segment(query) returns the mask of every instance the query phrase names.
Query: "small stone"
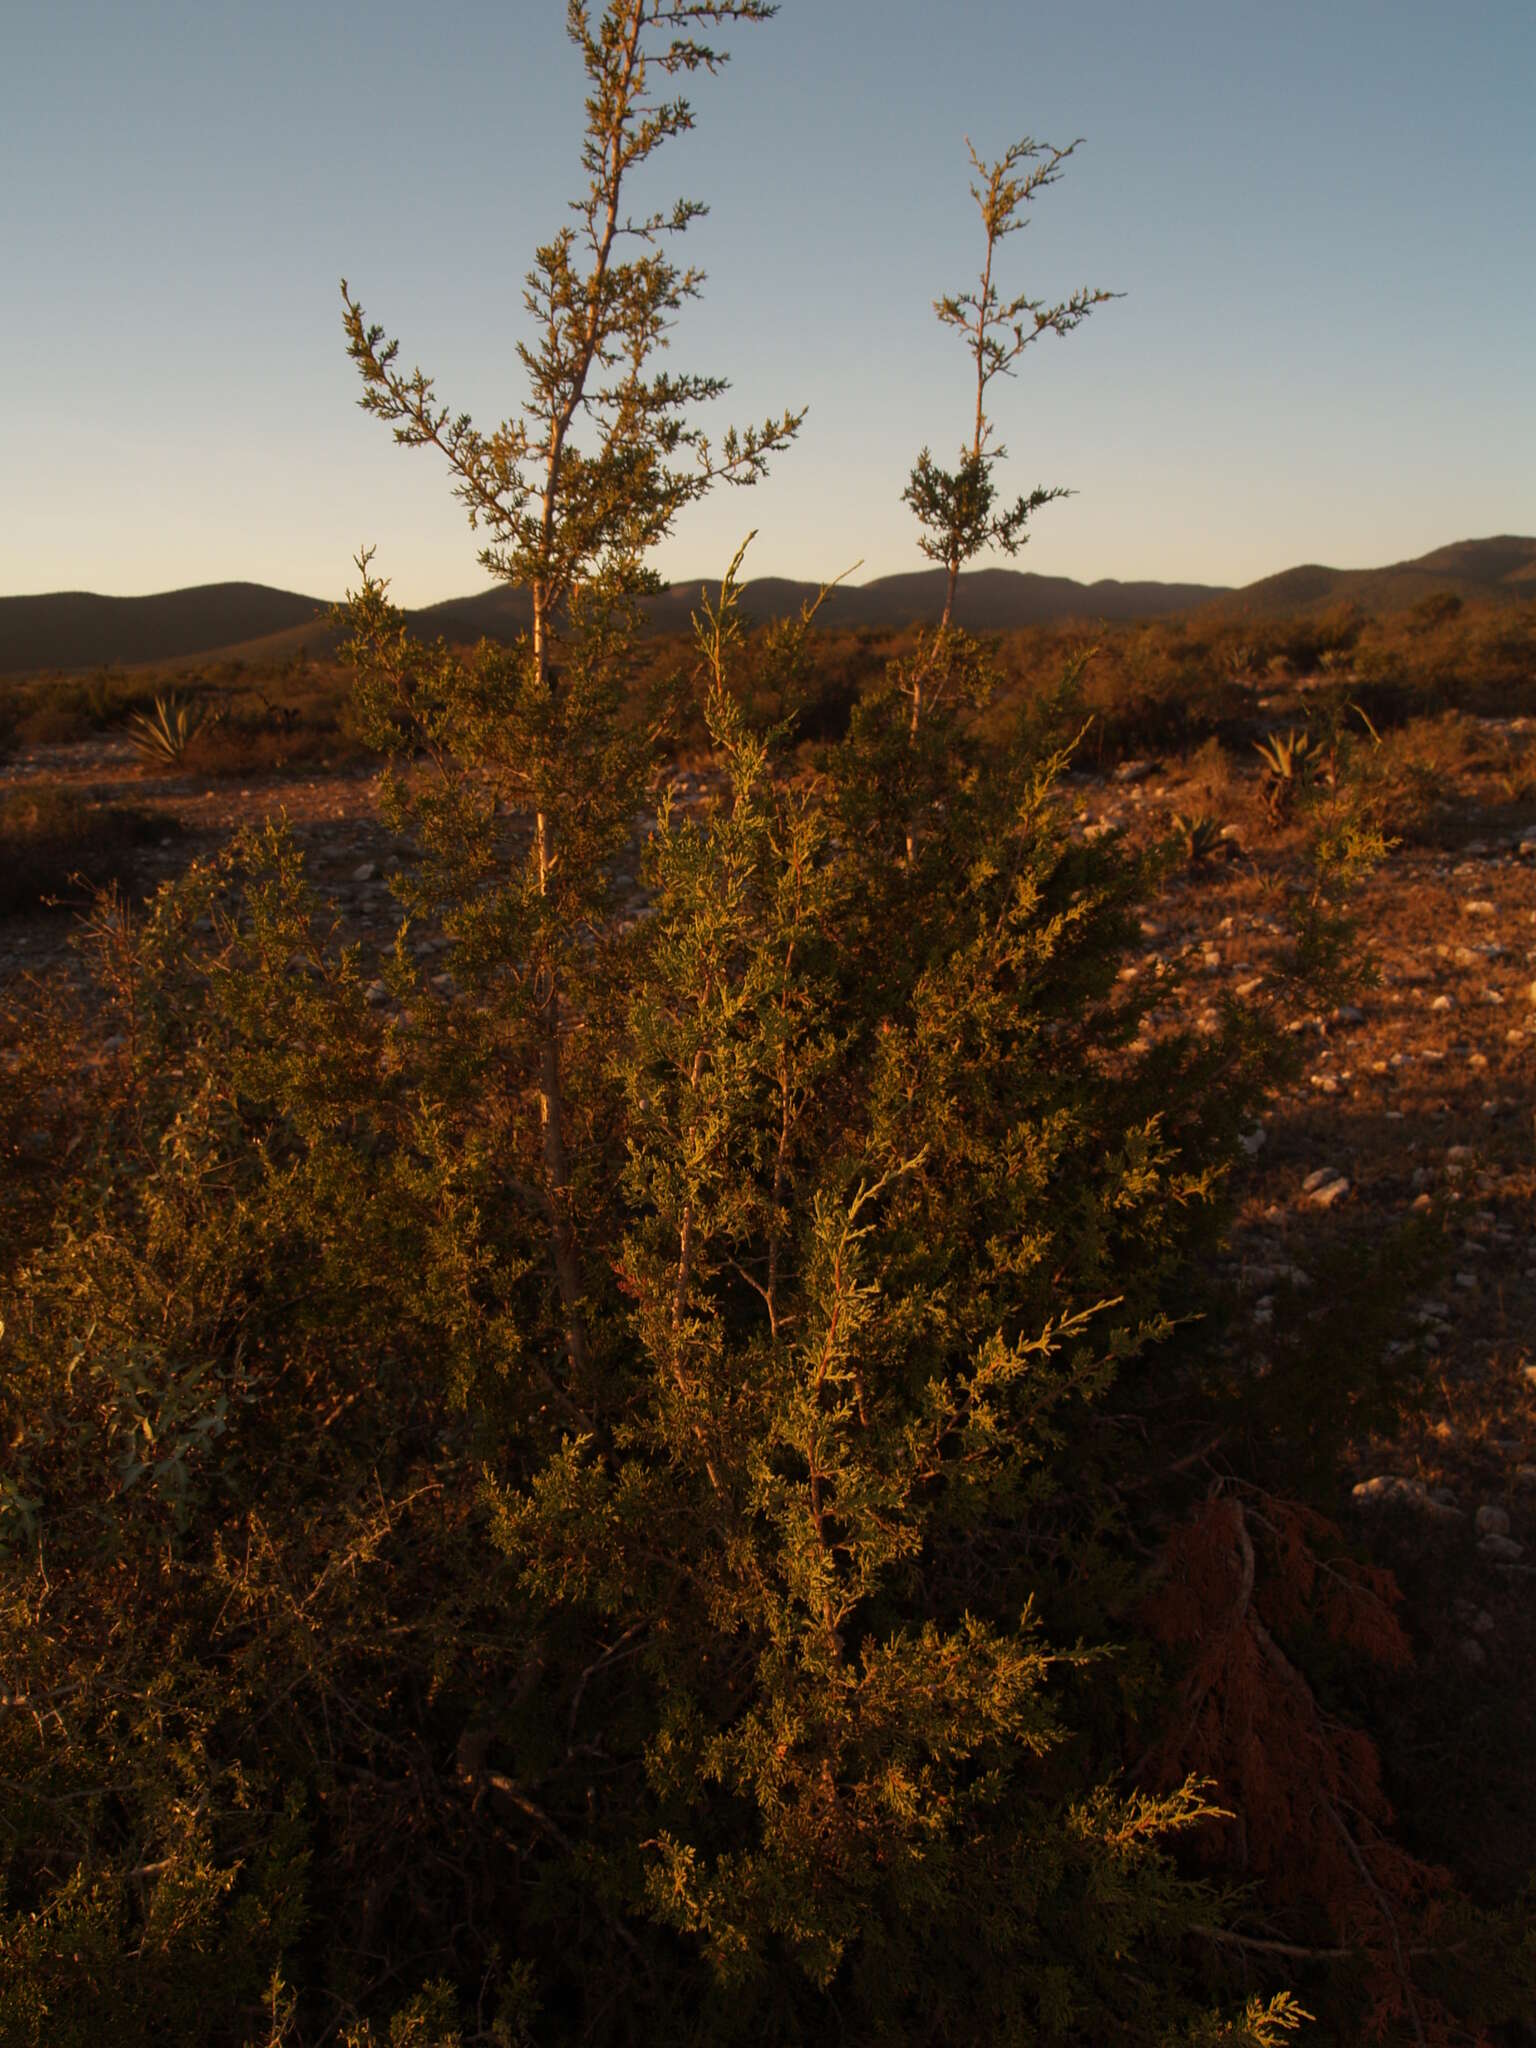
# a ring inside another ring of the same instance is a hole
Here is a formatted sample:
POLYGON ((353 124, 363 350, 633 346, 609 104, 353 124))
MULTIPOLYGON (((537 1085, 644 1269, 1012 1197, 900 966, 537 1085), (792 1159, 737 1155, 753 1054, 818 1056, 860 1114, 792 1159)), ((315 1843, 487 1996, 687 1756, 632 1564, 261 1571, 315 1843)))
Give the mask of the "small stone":
POLYGON ((1337 1024, 1345 1026, 1354 1026, 1362 1024, 1365 1020, 1365 1013, 1360 1007, 1353 1005, 1343 1005, 1334 1012, 1333 1021, 1337 1024))
POLYGON ((1430 1004, 1431 1011, 1442 1013, 1448 1012, 1454 1008, 1454 1000, 1449 994, 1442 994, 1435 997, 1430 1004))
POLYGON ((1516 1563, 1524 1556, 1524 1545, 1506 1535, 1490 1534, 1482 1539, 1478 1545, 1479 1553, 1496 1563, 1516 1563))
POLYGON ((1398 1475, 1381 1475, 1353 1486, 1352 1497, 1358 1505, 1368 1508, 1388 1505, 1414 1508, 1432 1520, 1445 1522, 1461 1519, 1461 1511, 1450 1502, 1436 1498, 1421 1481, 1398 1475))
POLYGON ((1536 1464, 1523 1463, 1514 1467, 1513 1480, 1516 1487, 1522 1490, 1536 1489, 1536 1464))
POLYGON ((370 1007, 379 1008, 386 1006, 390 1000, 390 992, 384 980, 375 980, 366 988, 364 1000, 370 1007))
POLYGON ((1113 772, 1112 780, 1118 784, 1132 784, 1145 780, 1153 771, 1153 765, 1150 761, 1142 759, 1134 759, 1120 763, 1113 772))
POLYGON ((1487 917, 1496 915, 1496 905, 1491 901, 1484 899, 1470 899, 1462 904, 1463 915, 1475 917, 1487 917))
POLYGON ((1508 1536, 1510 1528, 1510 1517, 1506 1510, 1494 1504, 1484 1504, 1475 1511, 1475 1527, 1479 1536, 1508 1536))
POLYGON ((1240 1136, 1239 1143, 1243 1151, 1250 1157, 1256 1157, 1268 1141, 1268 1131, 1262 1124, 1240 1136))
POLYGON ((356 883, 363 884, 377 880, 379 871, 376 863, 369 861, 361 864, 353 871, 351 879, 356 883))
POLYGON ((1407 1483, 1391 1475, 1379 1475, 1353 1485, 1351 1496, 1356 1503, 1362 1506, 1375 1505, 1384 1500, 1395 1497, 1397 1491, 1407 1483))

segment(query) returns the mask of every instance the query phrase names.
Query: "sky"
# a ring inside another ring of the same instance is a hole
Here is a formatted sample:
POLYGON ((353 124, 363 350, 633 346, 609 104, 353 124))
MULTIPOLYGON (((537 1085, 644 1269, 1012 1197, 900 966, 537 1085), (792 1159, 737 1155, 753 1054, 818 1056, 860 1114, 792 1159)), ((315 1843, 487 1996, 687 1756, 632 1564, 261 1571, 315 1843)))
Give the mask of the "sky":
MULTIPOLYGON (((973 281, 983 252, 965 144, 992 158, 1021 136, 1083 145, 1001 256, 1000 284, 1053 301, 1081 284, 1124 293, 1067 339, 1044 338, 994 398, 1005 486, 1066 485, 1077 494, 1042 511, 1017 566, 1055 575, 1241 583, 1305 560, 1357 567, 1409 558, 1451 540, 1536 527, 1536 7, 1522 0, 1067 0, 786 0, 770 24, 724 32, 731 64, 689 86, 699 126, 652 160, 637 204, 697 196, 711 209, 679 248, 709 279, 673 334, 670 365, 729 377, 724 419, 809 407, 799 440, 755 491, 721 490, 689 512, 654 560, 664 578, 716 577, 752 527, 748 574, 866 578, 924 566, 901 488, 922 446, 951 461, 966 430, 972 390, 960 342, 933 319, 932 299, 973 281)), ((521 403, 522 274, 577 192, 583 79, 556 0, 186 0, 5 0, 0 9, 0 594, 79 588, 128 595, 236 578, 337 597, 365 543, 399 603, 418 605, 483 587, 474 538, 436 454, 402 450, 361 410, 339 318, 341 276, 449 404, 488 429, 521 403)))

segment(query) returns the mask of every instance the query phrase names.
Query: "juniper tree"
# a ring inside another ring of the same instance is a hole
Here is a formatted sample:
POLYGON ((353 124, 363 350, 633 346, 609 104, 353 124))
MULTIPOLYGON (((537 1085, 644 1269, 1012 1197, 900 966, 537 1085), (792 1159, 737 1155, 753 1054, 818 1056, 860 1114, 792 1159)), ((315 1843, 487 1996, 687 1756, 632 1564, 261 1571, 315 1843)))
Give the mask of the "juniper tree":
MULTIPOLYGON (((629 691, 647 550, 701 489, 757 475, 799 416, 708 446, 691 409, 723 387, 651 369, 670 317, 700 284, 661 252, 698 208, 628 218, 624 180, 693 117, 645 83, 721 61, 693 32, 772 9, 619 0, 568 14, 590 83, 578 222, 538 253, 525 408, 483 439, 346 299, 368 409, 448 457, 493 571, 530 590, 533 626, 521 646, 464 653, 414 642, 367 563, 351 620, 363 722, 402 759, 395 803, 416 838, 406 905, 442 919, 454 981, 426 977, 402 928, 381 1012, 283 834, 253 837, 161 892, 139 930, 103 926, 131 1020, 116 1088, 5 1308, 8 1562, 0 1768, 14 1794, 0 1963, 0 2034, 27 2043, 591 2042, 1113 2040, 1135 2048, 1270 2048, 1299 2023, 1294 2001, 1213 1991, 1197 1949, 1224 1903, 1177 1870, 1170 1844, 1212 1810, 1193 1781, 1151 1796, 1122 1784, 1124 1718, 1158 1706, 1144 1658, 1120 1656, 1147 1536, 1125 1503, 1158 1455, 1138 1448, 1159 1358, 1219 1223, 1221 1182, 1269 1050, 1235 1014, 1213 1039, 1137 1037, 1152 996, 1117 975, 1153 865, 1065 831, 1061 746, 1028 715, 987 736, 943 705, 918 857, 890 858, 910 806, 912 740, 898 691, 874 695, 813 770, 743 710, 735 569, 700 616, 695 674, 720 792, 692 814, 661 790, 644 857, 649 916, 620 918, 608 885, 652 761, 629 691)), ((773 681, 804 669, 809 615, 757 654, 773 681)), ((1000 455, 977 434, 975 479, 1000 455)))
MULTIPOLYGON (((789 412, 713 444, 692 415, 729 388, 723 378, 657 368, 674 314, 702 288, 703 272, 674 262, 666 248, 707 210, 695 199, 636 214, 627 209, 631 183, 664 145, 693 129, 689 100, 656 88, 721 66, 727 54, 704 37, 714 28, 771 19, 769 0, 610 0, 596 20, 585 0, 567 0, 567 33, 579 52, 589 87, 580 161, 588 182, 568 224, 538 250, 523 296, 533 335, 515 346, 529 385, 522 407, 488 434, 440 403, 431 377, 399 368, 399 350, 342 284, 349 351, 364 380, 363 409, 391 424, 401 445, 436 447, 449 461, 472 526, 488 535, 478 559, 492 575, 529 593, 532 634, 516 698, 499 705, 508 741, 497 752, 533 800, 532 872, 540 905, 526 932, 529 986, 535 991, 544 1200, 574 1373, 585 1370, 583 1286, 573 1226, 562 1063, 566 942, 592 871, 591 856, 631 791, 624 775, 608 792, 572 784, 568 761, 611 723, 611 696, 563 689, 561 646, 572 630, 601 647, 604 672, 614 668, 629 606, 658 583, 645 558, 687 507, 720 481, 750 485, 794 434, 803 415, 789 412)), ((358 623, 364 638, 377 620, 366 585, 358 623)))
POLYGON ((960 573, 966 564, 991 546, 1014 556, 1027 541, 1030 519, 1047 504, 1070 494, 1064 487, 1038 487, 1007 505, 999 505, 995 470, 1007 457, 987 410, 989 388, 997 378, 1012 375, 1025 352, 1045 334, 1068 335, 1096 308, 1119 294, 1086 286, 1055 303, 1021 292, 1005 300, 994 275, 1002 242, 1028 226, 1031 200, 1059 179, 1081 140, 1060 149, 1024 136, 994 162, 984 162, 968 140, 967 147, 978 182, 970 186, 984 229, 984 257, 977 287, 933 302, 939 322, 958 331, 973 364, 974 414, 970 432, 953 471, 936 462, 927 446, 921 451, 902 497, 919 519, 921 551, 946 571, 944 598, 936 635, 910 671, 911 731, 915 737, 921 721, 924 686, 943 661, 960 573))

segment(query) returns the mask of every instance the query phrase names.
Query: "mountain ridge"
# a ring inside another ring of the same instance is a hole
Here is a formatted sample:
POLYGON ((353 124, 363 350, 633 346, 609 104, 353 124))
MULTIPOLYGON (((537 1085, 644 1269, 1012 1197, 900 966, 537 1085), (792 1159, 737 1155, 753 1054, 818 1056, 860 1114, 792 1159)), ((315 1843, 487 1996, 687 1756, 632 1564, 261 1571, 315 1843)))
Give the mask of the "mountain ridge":
MULTIPOLYGON (((1105 578, 1091 583, 1004 568, 971 570, 960 580, 956 622, 973 631, 994 632, 1077 619, 1118 623, 1212 610, 1236 617, 1271 618, 1346 602, 1377 610, 1399 610, 1441 592, 1514 601, 1536 598, 1536 538, 1514 534, 1453 542, 1407 562, 1360 570, 1302 563, 1242 587, 1105 578)), ((108 597, 82 590, 0 598, 0 673, 78 670, 102 665, 281 656, 305 646, 314 654, 336 643, 327 601, 250 582, 231 581, 136 597, 108 597)), ((832 589, 817 616, 829 628, 894 628, 938 618, 945 572, 934 569, 898 573, 832 589)), ((529 623, 527 592, 494 585, 486 590, 407 612, 413 630, 457 642, 509 638, 529 623)), ((742 609, 759 618, 784 617, 817 597, 820 585, 765 576, 742 586, 742 609)), ((684 630, 711 579, 679 579, 646 605, 654 631, 684 630)))

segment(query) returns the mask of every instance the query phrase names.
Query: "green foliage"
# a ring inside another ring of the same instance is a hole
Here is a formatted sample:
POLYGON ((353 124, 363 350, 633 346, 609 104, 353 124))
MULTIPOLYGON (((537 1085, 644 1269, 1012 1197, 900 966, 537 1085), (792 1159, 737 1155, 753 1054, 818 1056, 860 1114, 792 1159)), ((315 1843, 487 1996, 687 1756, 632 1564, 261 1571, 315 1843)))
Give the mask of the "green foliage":
POLYGON ((935 300, 934 309, 941 323, 960 332, 974 368, 974 422, 956 469, 946 470, 923 448, 902 495, 919 521, 921 552, 946 570, 945 599, 935 634, 922 640, 904 678, 911 705, 910 730, 916 744, 926 701, 954 679, 955 654, 948 644, 958 578, 964 566, 991 545, 1015 555, 1027 540, 1029 521, 1040 508, 1068 494, 1064 489, 1040 487, 999 509, 995 471, 1008 451, 995 441, 987 409, 988 388, 998 377, 1012 375, 1028 348, 1046 334, 1068 335, 1114 293, 1084 289, 1053 305, 1022 292, 1005 301, 993 277, 999 244, 1028 225, 1030 200, 1057 181, 1078 144, 1057 148, 1024 137, 995 162, 986 163, 967 145, 978 182, 970 187, 985 231, 985 253, 977 289, 935 300))
MULTIPOLYGON (((52 1242, 31 1255, 8 1304, 16 1607, 6 1662, 49 1716, 7 1720, 6 1779, 25 1790, 10 1848, 16 1996, 32 1996, 90 1935, 103 1966, 70 1979, 82 2033, 115 2025, 114 1994, 187 2040, 253 2031, 280 1978, 295 2040, 309 2038, 328 1981, 389 2025, 365 1958, 379 1948, 464 1987, 492 1966, 506 2016, 537 1990, 546 2038, 615 2029, 609 1991, 652 2024, 817 2039, 833 2002, 871 2036, 918 2039, 996 2024, 1154 2039, 1198 2005, 1168 1967, 1167 1930, 1208 1910, 1175 1876, 1161 1841, 1205 1811, 1194 1788, 1152 1805, 1111 1796, 1073 1718, 1112 1583, 1066 1540, 1087 1511, 1080 1464, 1086 1418, 1164 1325, 1183 1259, 1208 1236, 1240 1086, 1210 1093, 1119 1070, 1132 1020, 1113 999, 1137 871, 1062 834, 1057 757, 1022 732, 1010 757, 934 717, 949 799, 926 814, 917 870, 890 859, 891 775, 908 745, 893 690, 810 783, 784 779, 729 687, 738 635, 730 586, 702 630, 703 701, 729 795, 701 818, 664 806, 646 858, 655 914, 568 959, 583 1017, 564 1066, 587 1349, 575 1367, 539 1183, 537 995, 504 965, 541 939, 546 899, 487 877, 450 778, 420 806, 425 859, 413 886, 445 913, 464 1002, 423 989, 403 948, 394 1021, 371 1009, 281 837, 250 841, 155 900, 141 926, 100 931, 130 1058, 52 1242), (345 1876, 365 1842, 384 1893, 345 1876), (950 1960, 978 1922, 985 1968, 950 1960), (494 1914, 451 1903, 470 1873, 494 1914), (898 960, 883 939, 898 917, 913 936, 898 960)), ((427 717, 472 733, 515 683, 490 654, 427 717)), ((597 918, 602 816, 564 838, 589 868, 579 915, 597 918)))
POLYGON ((1025 351, 1045 334, 1067 335, 1115 293, 1084 289, 1055 304, 1021 293, 1005 300, 993 277, 999 244, 1028 225, 1031 200, 1057 181, 1078 143, 1060 149, 1024 137, 995 162, 986 163, 967 145, 978 182, 971 186, 985 233, 984 263, 976 289, 936 300, 937 318, 960 333, 975 368, 975 416, 973 430, 954 471, 944 470, 924 448, 903 495, 922 527, 919 544, 924 554, 948 571, 944 624, 949 624, 957 578, 964 565, 989 545, 1014 555, 1024 543, 1032 514, 1066 493, 1062 488, 1040 488, 999 509, 994 472, 1007 450, 992 442, 992 425, 986 415, 987 388, 999 376, 1012 375, 1025 351))

